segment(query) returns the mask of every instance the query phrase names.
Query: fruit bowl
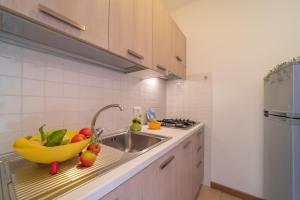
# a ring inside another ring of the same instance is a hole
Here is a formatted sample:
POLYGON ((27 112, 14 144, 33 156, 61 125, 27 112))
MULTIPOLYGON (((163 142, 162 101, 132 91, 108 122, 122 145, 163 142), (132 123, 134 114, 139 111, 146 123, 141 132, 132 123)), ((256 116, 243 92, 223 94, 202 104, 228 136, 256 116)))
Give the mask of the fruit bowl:
POLYGON ((160 129, 161 125, 161 123, 157 121, 151 121, 153 122, 148 122, 148 128, 151 129, 155 130, 160 129))
MULTIPOLYGON (((82 151, 89 143, 91 139, 86 139, 79 142, 66 144, 64 145, 49 147, 34 143, 25 138, 18 138, 13 145, 13 147, 18 154, 24 157, 24 158, 33 162, 45 164, 49 164, 55 162, 62 162, 72 158, 82 151)), ((72 138, 74 135, 78 134, 78 131, 69 131, 65 134, 68 138, 72 138)))

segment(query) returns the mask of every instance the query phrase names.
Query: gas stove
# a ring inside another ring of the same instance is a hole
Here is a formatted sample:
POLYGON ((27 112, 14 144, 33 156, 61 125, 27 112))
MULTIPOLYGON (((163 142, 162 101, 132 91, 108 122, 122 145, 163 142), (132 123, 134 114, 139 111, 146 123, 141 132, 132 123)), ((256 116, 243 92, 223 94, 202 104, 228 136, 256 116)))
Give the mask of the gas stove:
POLYGON ((177 119, 168 119, 158 120, 161 122, 161 126, 167 127, 170 128, 187 129, 189 129, 193 127, 198 124, 200 123, 198 122, 187 119, 179 119, 175 118, 177 119))

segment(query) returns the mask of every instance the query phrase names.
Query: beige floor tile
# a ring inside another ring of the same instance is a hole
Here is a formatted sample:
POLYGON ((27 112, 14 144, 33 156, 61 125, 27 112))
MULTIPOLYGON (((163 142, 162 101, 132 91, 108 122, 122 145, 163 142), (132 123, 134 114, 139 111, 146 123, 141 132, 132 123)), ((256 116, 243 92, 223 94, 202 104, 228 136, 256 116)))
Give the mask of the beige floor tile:
POLYGON ((206 186, 203 186, 201 190, 197 199, 198 200, 220 200, 221 194, 221 192, 219 191, 206 186))
POLYGON ((221 193, 221 195, 220 200, 243 200, 239 198, 225 193, 221 193))

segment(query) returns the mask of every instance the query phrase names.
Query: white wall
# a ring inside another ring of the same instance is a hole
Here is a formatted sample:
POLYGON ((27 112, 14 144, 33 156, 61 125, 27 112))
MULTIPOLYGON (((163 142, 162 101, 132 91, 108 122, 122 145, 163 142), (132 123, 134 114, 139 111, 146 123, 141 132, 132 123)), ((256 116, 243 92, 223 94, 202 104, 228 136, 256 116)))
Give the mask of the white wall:
POLYGON ((187 37, 187 56, 188 74, 196 74, 206 72, 212 72, 213 104, 213 124, 211 153, 212 157, 211 180, 257 196, 262 197, 263 189, 263 124, 262 120, 263 100, 263 77, 272 66, 288 59, 293 56, 300 56, 300 39, 299 35, 300 27, 300 0, 254 0, 250 1, 232 0, 197 0, 179 9, 172 13, 181 28, 187 37))
POLYGON ((0 154, 12 151, 12 145, 15 138, 24 135, 38 134, 38 129, 42 124, 46 124, 46 130, 64 128, 76 130, 86 127, 90 127, 92 118, 96 111, 107 104, 116 103, 121 104, 124 108, 123 112, 113 109, 106 111, 99 117, 96 126, 111 129, 116 129, 123 128, 129 125, 133 116, 133 106, 141 106, 143 112, 151 106, 157 114, 159 118, 165 117, 166 87, 165 80, 157 79, 140 80, 120 73, 84 63, 82 63, 72 60, 37 52, 0 42, 0 154))

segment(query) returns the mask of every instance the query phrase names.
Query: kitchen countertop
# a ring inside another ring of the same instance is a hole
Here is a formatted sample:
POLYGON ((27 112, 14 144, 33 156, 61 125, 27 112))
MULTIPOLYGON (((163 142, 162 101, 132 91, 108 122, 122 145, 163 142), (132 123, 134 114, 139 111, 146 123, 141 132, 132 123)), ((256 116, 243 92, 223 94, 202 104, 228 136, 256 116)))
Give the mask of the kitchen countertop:
POLYGON ((149 165, 187 138, 204 125, 202 122, 194 127, 188 130, 183 130, 163 127, 159 130, 151 130, 147 128, 148 127, 143 125, 142 132, 150 133, 163 136, 171 137, 171 139, 135 158, 115 168, 110 171, 95 178, 83 185, 63 195, 56 198, 60 200, 82 199, 87 200, 92 199, 100 199, 120 185, 144 169, 149 165))

